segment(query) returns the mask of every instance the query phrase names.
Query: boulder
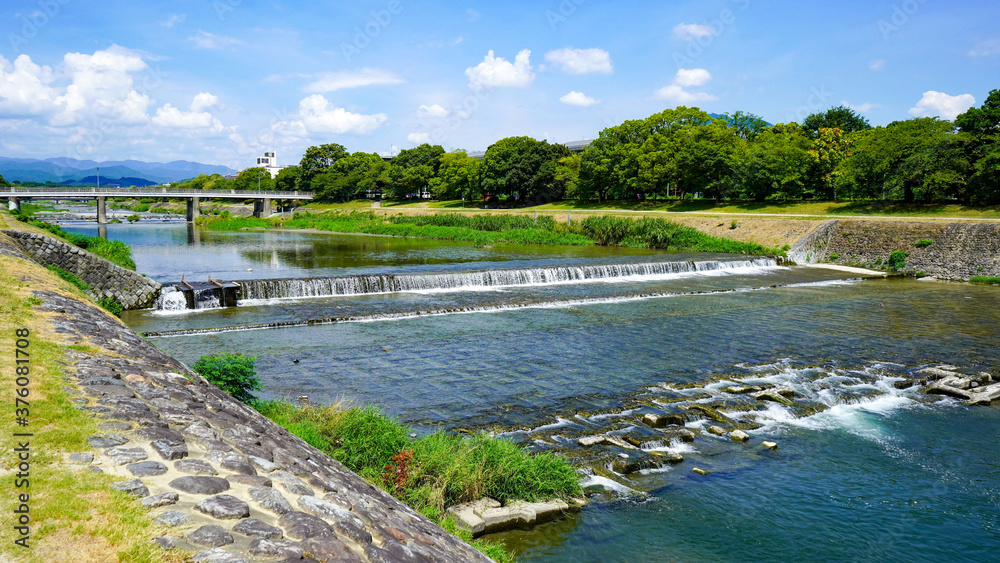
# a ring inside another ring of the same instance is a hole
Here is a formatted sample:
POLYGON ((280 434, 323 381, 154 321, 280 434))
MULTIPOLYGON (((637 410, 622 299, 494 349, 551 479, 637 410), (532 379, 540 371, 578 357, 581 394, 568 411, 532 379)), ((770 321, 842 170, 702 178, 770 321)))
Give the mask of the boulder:
POLYGON ((220 526, 216 525, 204 525, 187 535, 187 538, 190 543, 200 546, 213 548, 234 543, 234 539, 230 533, 220 526))
POLYGON ((764 447, 771 450, 775 450, 777 449, 777 445, 775 442, 769 441, 764 441, 760 444, 764 447))
POLYGON ((170 481, 169 486, 183 492, 194 494, 214 495, 225 491, 230 488, 229 482, 225 479, 219 477, 203 476, 185 476, 170 481))
POLYGON ((730 438, 736 441, 743 442, 747 442, 751 437, 745 432, 741 430, 735 430, 730 433, 730 438))
POLYGON ((231 495, 221 494, 203 500, 194 505, 194 509, 218 519, 237 519, 249 517, 249 507, 247 503, 231 495))
POLYGON ((642 417, 642 421, 649 426, 656 428, 662 428, 669 425, 678 426, 683 426, 685 422, 685 418, 679 414, 659 414, 647 413, 642 417))

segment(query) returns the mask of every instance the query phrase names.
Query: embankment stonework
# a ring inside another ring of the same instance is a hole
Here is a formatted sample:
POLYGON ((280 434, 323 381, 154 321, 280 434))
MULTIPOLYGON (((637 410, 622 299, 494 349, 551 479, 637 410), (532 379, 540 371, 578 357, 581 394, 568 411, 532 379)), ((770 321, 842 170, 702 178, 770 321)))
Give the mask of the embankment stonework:
POLYGON ((45 266, 55 266, 74 274, 91 287, 89 292, 94 299, 112 298, 125 309, 136 309, 150 306, 159 294, 161 285, 157 282, 130 270, 121 267, 78 247, 44 235, 15 230, 3 230, 9 237, 35 261, 45 266))
POLYGON ((91 449, 69 455, 65 462, 82 470, 103 471, 119 478, 113 487, 134 495, 169 532, 153 540, 164 546, 195 550, 193 561, 220 563, 255 561, 486 562, 488 558, 247 406, 239 403, 96 307, 51 291, 33 292, 43 302, 37 308, 49 313, 56 334, 101 352, 89 353, 67 348, 65 358, 73 403, 100 419, 100 433, 89 438, 91 449))
POLYGON ((823 224, 796 244, 789 253, 789 258, 798 263, 813 263, 827 261, 840 264, 868 266, 886 264, 891 253, 897 251, 907 252, 905 273, 923 273, 940 279, 967 280, 974 275, 1000 276, 1000 223, 959 223, 900 221, 834 220, 823 224))

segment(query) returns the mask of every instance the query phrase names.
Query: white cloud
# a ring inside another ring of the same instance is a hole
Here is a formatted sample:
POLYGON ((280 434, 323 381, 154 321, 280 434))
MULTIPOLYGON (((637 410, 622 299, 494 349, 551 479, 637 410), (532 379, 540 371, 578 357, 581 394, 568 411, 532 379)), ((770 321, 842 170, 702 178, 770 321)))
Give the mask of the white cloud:
POLYGON ((884 69, 886 65, 887 61, 883 59, 876 59, 869 62, 869 69, 873 71, 879 71, 884 69))
POLYGON ((841 104, 851 109, 861 113, 867 113, 876 107, 879 107, 878 104, 874 104, 869 102, 858 104, 852 104, 846 101, 842 101, 841 104))
POLYGON ((675 75, 674 84, 683 87, 699 87, 711 80, 711 75, 708 70, 695 68, 697 69, 679 69, 675 75))
POLYGON ((447 117, 449 114, 449 110, 438 104, 433 104, 429 106, 421 105, 418 109, 418 116, 423 117, 447 117))
POLYGON ((12 64, 4 57, 0 55, 0 116, 19 116, 44 114, 54 110, 58 90, 48 85, 54 80, 51 68, 34 64, 28 55, 21 54, 12 64))
POLYGON ((151 121, 154 124, 162 127, 186 129, 208 128, 213 125, 213 119, 211 114, 207 112, 187 111, 182 111, 168 103, 157 110, 151 121))
POLYGON ((935 91, 926 91, 921 99, 914 107, 909 110, 910 114, 916 117, 930 117, 937 116, 952 122, 956 117, 976 104, 976 99, 970 94, 965 94, 954 96, 935 91))
POLYGON ((676 74, 672 83, 660 89, 655 93, 655 97, 679 105, 683 105, 698 102, 704 102, 716 100, 717 96, 702 92, 689 92, 684 88, 701 86, 711 80, 711 74, 706 69, 679 69, 676 74))
POLYGON ((600 101, 586 95, 581 92, 576 91, 572 91, 561 97, 560 101, 567 104, 583 107, 588 107, 599 103, 600 101))
POLYGON ((526 49, 518 53, 513 64, 502 57, 494 57, 494 50, 489 50, 483 61, 474 67, 467 68, 465 72, 469 80, 469 87, 474 90, 478 90, 484 87, 525 87, 531 84, 535 77, 530 64, 530 50, 526 49))
POLYGON ((192 112, 200 112, 216 105, 219 101, 218 97, 207 92, 203 92, 196 95, 195 96, 190 107, 192 112))
POLYGON ((715 34, 710 26, 698 24, 685 24, 681 23, 674 27, 672 31, 675 38, 681 40, 696 40, 702 37, 710 36, 715 34))
POLYGON ((275 124, 272 129, 282 134, 299 137, 317 133, 332 134, 370 134, 389 118, 385 113, 367 115, 350 112, 343 108, 333 106, 322 94, 314 94, 301 100, 299 106, 299 119, 275 124))
POLYGON ((427 143, 429 142, 431 137, 429 133, 421 132, 410 133, 407 137, 407 140, 412 143, 417 145, 427 143))
POLYGON ((189 41, 193 42, 196 48, 209 49, 221 49, 244 44, 244 42, 238 39, 230 37, 218 35, 208 32, 199 29, 197 34, 188 38, 189 41))
POLYGON ((969 56, 978 57, 984 57, 996 55, 1000 55, 1000 37, 983 40, 975 45, 968 53, 969 56))
POLYGON ((78 53, 69 53, 64 56, 63 68, 72 81, 55 101, 60 110, 52 119, 52 125, 71 125, 90 117, 102 117, 124 123, 141 123, 148 119, 147 110, 152 101, 148 95, 140 93, 133 88, 134 82, 131 73, 146 70, 147 66, 141 55, 123 47, 113 45, 107 49, 90 55, 78 53))
POLYGON ((183 23, 186 19, 186 15, 182 14, 173 14, 167 19, 159 24, 164 27, 171 28, 175 25, 179 23, 183 23))
POLYGON ((548 52, 545 56, 546 61, 559 66, 563 71, 573 74, 599 73, 610 74, 613 70, 609 52, 597 48, 583 49, 564 48, 548 52))
POLYGON ((364 68, 358 71, 331 72, 318 75, 317 80, 305 86, 304 93, 323 93, 346 89, 380 85, 391 85, 403 83, 403 79, 389 71, 370 68, 364 68))
POLYGON ((474 9, 470 8, 466 12, 468 22, 476 22, 481 18, 481 14, 474 9))

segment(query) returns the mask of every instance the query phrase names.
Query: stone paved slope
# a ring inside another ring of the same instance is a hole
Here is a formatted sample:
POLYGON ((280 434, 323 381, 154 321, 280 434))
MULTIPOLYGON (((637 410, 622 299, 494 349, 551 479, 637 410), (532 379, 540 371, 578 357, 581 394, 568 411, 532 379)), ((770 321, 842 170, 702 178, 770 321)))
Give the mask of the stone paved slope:
POLYGON ((359 561, 382 562, 453 561, 491 561, 485 556, 253 410, 236 401, 96 307, 49 291, 37 291, 42 310, 59 313, 53 317, 54 329, 72 340, 103 350, 98 356, 67 349, 66 358, 77 405, 102 419, 102 433, 89 438, 93 451, 72 454, 66 462, 120 476, 116 488, 133 493, 171 532, 155 540, 161 544, 196 550, 194 561, 217 562, 260 561, 359 561))

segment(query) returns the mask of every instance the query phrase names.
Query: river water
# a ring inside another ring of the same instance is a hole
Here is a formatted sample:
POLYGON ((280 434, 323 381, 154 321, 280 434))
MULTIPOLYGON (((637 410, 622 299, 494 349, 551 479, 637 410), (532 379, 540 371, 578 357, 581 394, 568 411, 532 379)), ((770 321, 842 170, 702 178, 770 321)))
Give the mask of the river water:
MULTIPOLYGON (((990 372, 999 377, 1000 288, 896 279, 867 279, 831 270, 783 266, 744 258, 588 247, 475 246, 459 243, 301 233, 214 233, 187 226, 141 224, 108 226, 108 236, 132 244, 138 270, 160 281, 265 280, 287 294, 269 294, 232 309, 128 312, 124 320, 174 357, 190 364, 203 354, 227 351, 255 355, 267 397, 374 403, 423 432, 437 428, 490 429, 533 449, 559 452, 577 462, 593 503, 580 513, 530 530, 501 534, 523 561, 855 561, 993 561, 1000 546, 1000 453, 995 445, 1000 419, 997 407, 971 407, 896 385, 924 367, 951 363, 964 373, 990 372), (682 413, 695 441, 673 440, 637 421, 643 413, 682 413), (751 440, 744 444, 704 432, 713 422, 692 407, 708 405, 748 428, 751 440), (324 287, 358 286, 357 279, 374 279, 384 291, 366 289, 362 294, 304 297, 299 286, 302 278, 326 278, 324 287), (661 452, 681 453, 686 460, 624 475, 611 471, 612 461, 623 457, 653 459, 661 452), (734 385, 778 385, 795 391, 790 405, 760 402, 731 390, 734 385), (637 440, 642 450, 577 447, 576 437, 607 433, 637 440), (384 285, 405 278, 405 292, 384 285), (760 445, 766 439, 779 444, 774 452, 760 445)), ((63 225, 67 230, 94 234, 92 225, 63 225)))

